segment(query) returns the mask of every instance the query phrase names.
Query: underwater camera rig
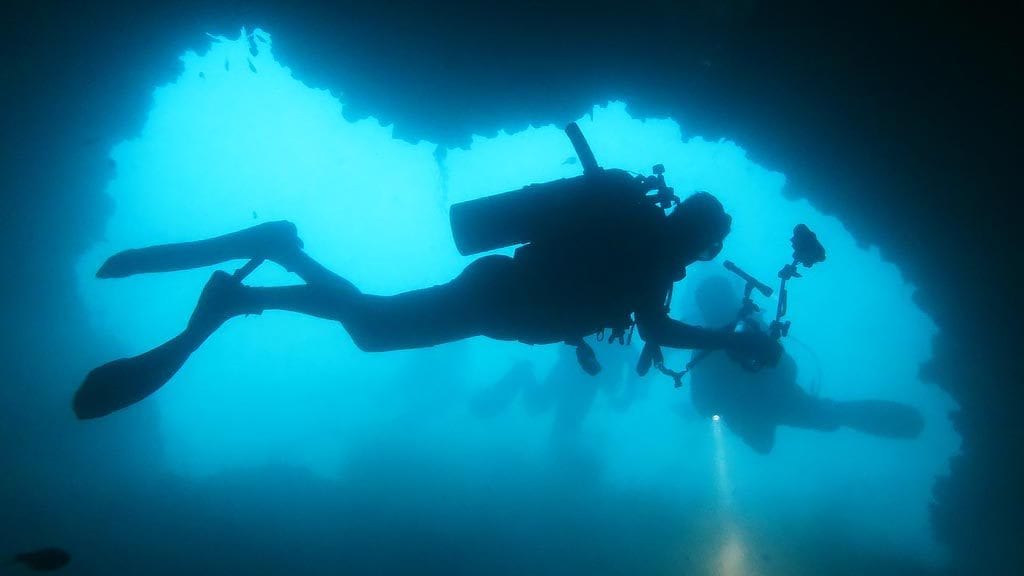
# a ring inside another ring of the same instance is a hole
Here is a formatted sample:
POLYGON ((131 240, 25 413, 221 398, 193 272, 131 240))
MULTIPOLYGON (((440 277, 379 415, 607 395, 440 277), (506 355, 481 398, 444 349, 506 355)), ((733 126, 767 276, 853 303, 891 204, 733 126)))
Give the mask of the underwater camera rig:
MULTIPOLYGON (((791 243, 793 250, 792 261, 781 268, 778 274, 780 280, 779 295, 775 318, 767 328, 767 332, 773 339, 778 340, 788 335, 791 322, 783 319, 788 312, 788 295, 787 284, 791 279, 802 277, 799 272, 798 265, 810 268, 817 263, 823 262, 826 258, 825 249, 811 230, 805 224, 799 224, 794 228, 791 243)), ((728 260, 723 263, 725 268, 742 279, 745 283, 744 294, 735 320, 724 330, 735 331, 763 330, 753 318, 753 315, 761 310, 752 297, 755 290, 765 297, 771 297, 774 293, 771 287, 760 281, 728 260)), ((636 372, 645 375, 652 365, 664 374, 672 378, 676 388, 682 387, 682 377, 711 353, 710 349, 697 352, 681 371, 671 370, 664 365, 664 357, 659 346, 652 344, 645 344, 636 372)), ((750 371, 758 371, 765 367, 762 364, 749 358, 740 358, 729 355, 744 368, 750 371)))

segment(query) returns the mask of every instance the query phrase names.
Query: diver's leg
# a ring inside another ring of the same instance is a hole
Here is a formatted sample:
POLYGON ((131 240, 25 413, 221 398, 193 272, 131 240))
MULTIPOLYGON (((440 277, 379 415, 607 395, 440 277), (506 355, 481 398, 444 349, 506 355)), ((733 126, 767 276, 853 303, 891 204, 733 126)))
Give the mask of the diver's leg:
POLYGON ((894 402, 873 400, 861 401, 834 401, 813 396, 795 386, 796 391, 787 395, 791 398, 784 410, 783 423, 791 426, 824 431, 833 431, 841 427, 847 427, 863 433, 884 437, 903 438, 917 437, 923 427, 923 421, 918 411, 910 406, 894 402))
POLYGON ((309 285, 336 286, 349 290, 359 292, 352 284, 337 274, 333 272, 309 256, 306 252, 302 248, 280 252, 273 255, 271 260, 298 276, 309 285))
POLYGON ((519 322, 526 315, 520 302, 522 290, 517 267, 510 257, 494 255, 481 258, 471 263, 454 279, 448 283, 389 296, 365 295, 352 288, 324 287, 322 295, 331 294, 332 304, 337 306, 337 316, 358 346, 365 351, 382 351, 428 347, 480 335, 505 340, 516 339, 520 333, 519 322))
POLYGON ((316 261, 302 250, 303 243, 298 237, 295 225, 288 221, 274 221, 251 227, 243 230, 204 240, 161 245, 122 251, 109 258, 96 274, 101 278, 111 278, 124 277, 140 273, 172 271, 208 266, 235 259, 263 258, 274 262, 297 275, 309 284, 345 285, 349 283, 316 261))
POLYGON ((241 259, 264 258, 276 261, 288 257, 303 246, 298 236, 295 225, 287 221, 275 221, 261 224, 242 230, 204 240, 160 245, 122 251, 110 257, 95 274, 101 278, 119 278, 141 273, 173 271, 208 266, 230 260, 241 259))
POLYGON ((835 431, 843 425, 841 412, 838 402, 810 395, 794 383, 790 392, 780 394, 779 410, 780 414, 779 424, 799 428, 823 431, 835 431))
POLYGON ((895 402, 876 400, 848 401, 835 403, 837 414, 841 424, 857 431, 876 436, 892 438, 913 438, 919 435, 924 424, 921 414, 911 406, 895 402))
MULTIPOLYGON (((242 285, 224 273, 215 273, 208 284, 193 316, 193 323, 218 326, 229 317, 246 314, 259 314, 266 310, 286 310, 341 322, 359 347, 367 352, 427 347, 479 335, 505 339, 513 338, 516 331, 508 322, 513 316, 509 308, 508 287, 516 287, 512 260, 502 256, 490 256, 475 261, 454 280, 446 284, 389 296, 367 295, 360 292, 354 285, 335 275, 304 285, 280 287, 251 287, 242 285)), ((320 274, 314 267, 305 272, 320 274)), ((304 262, 316 264, 310 258, 304 262)))

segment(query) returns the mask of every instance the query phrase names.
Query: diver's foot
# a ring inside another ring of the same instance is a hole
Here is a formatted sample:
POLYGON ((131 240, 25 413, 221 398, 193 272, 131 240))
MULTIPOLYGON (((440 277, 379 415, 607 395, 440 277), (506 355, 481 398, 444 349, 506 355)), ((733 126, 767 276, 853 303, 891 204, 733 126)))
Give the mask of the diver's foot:
POLYGON ((229 260, 260 258, 282 263, 291 261, 304 245, 297 235, 297 227, 291 222, 283 220, 263 223, 243 230, 204 240, 160 245, 122 251, 110 257, 95 274, 99 278, 121 278, 141 273, 174 271, 213 265, 229 260))
POLYGON ((245 247, 245 258, 263 258, 279 263, 290 261, 294 254, 303 249, 303 241, 298 237, 296 224, 286 220, 281 220, 260 224, 240 231, 228 236, 234 236, 241 246, 245 247))
POLYGON ((141 250, 135 249, 130 249, 119 252, 107 259, 96 273, 96 277, 101 279, 112 278, 122 278, 135 274, 139 267, 141 259, 141 250))
POLYGON ((246 303, 245 288, 241 282, 226 272, 217 270, 213 273, 203 289, 188 324, 190 330, 200 330, 213 331, 230 318, 245 314, 252 314, 261 312, 257 308, 246 303))

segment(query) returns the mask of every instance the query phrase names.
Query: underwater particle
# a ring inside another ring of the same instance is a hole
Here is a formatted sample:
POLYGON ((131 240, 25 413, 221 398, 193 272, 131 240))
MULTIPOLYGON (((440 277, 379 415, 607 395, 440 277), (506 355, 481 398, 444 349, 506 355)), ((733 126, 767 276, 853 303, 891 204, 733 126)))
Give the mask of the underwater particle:
POLYGON ((717 423, 720 419, 720 415, 716 414, 712 416, 712 420, 717 423))
POLYGON ((23 564, 29 569, 35 571, 55 571, 64 567, 70 562, 71 557, 69 553, 62 549, 54 547, 49 547, 29 552, 21 553, 15 556, 11 563, 14 564, 23 564))

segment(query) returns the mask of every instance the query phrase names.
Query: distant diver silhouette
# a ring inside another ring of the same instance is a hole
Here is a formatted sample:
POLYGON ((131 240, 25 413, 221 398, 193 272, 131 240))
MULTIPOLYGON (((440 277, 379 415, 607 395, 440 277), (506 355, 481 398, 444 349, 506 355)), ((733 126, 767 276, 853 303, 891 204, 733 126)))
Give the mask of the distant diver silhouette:
POLYGON ((599 392, 603 392, 611 409, 618 412, 624 412, 646 393, 646 387, 633 369, 635 359, 633 347, 608 343, 608 350, 602 353, 602 372, 594 376, 581 373, 577 365, 578 359, 569 352, 560 350, 554 364, 543 377, 538 379, 532 363, 524 360, 516 362, 496 381, 478 390, 470 400, 471 411, 482 419, 489 420, 507 411, 518 399, 526 412, 533 416, 550 411, 555 413, 555 430, 577 428, 587 416, 599 392))
POLYGON ((687 265, 716 257, 730 228, 732 219, 713 195, 700 191, 681 201, 665 183, 663 166, 654 166, 654 176, 634 175, 622 170, 600 168, 576 124, 566 127, 584 171, 582 175, 453 205, 449 214, 457 248, 464 256, 520 243, 513 257, 490 255, 475 260, 449 283, 389 296, 365 294, 305 254, 295 226, 287 221, 270 222, 211 239, 122 251, 108 259, 96 274, 102 279, 207 266, 237 259, 250 261, 232 275, 220 270, 212 274, 184 331, 161 346, 139 356, 116 360, 91 371, 77 392, 72 405, 79 418, 97 418, 146 398, 169 380, 195 350, 229 318, 271 310, 285 310, 341 322, 360 350, 383 351, 426 347, 476 336, 535 344, 563 342, 575 346, 580 367, 594 375, 601 367, 584 337, 610 328, 610 338, 625 342, 635 329, 646 343, 654 347, 724 349, 758 364, 773 365, 782 353, 777 337, 763 333, 704 329, 669 318, 668 305, 673 284, 684 277, 687 265), (240 282, 266 259, 301 277, 305 284, 282 287, 254 287, 240 282))
MULTIPOLYGON (((817 397, 804 391, 797 382, 797 364, 787 353, 775 368, 753 372, 745 369, 726 353, 713 352, 692 368, 690 383, 692 403, 697 412, 707 418, 717 415, 726 426, 756 452, 767 453, 773 449, 776 427, 781 426, 827 431, 846 427, 873 435, 894 438, 913 438, 919 434, 923 426, 921 415, 912 407, 894 402, 876 400, 858 401, 836 401, 817 397)), ((695 292, 698 307, 707 325, 721 325, 729 322, 735 311, 736 294, 729 280, 722 276, 713 276, 702 282, 695 292)))

